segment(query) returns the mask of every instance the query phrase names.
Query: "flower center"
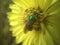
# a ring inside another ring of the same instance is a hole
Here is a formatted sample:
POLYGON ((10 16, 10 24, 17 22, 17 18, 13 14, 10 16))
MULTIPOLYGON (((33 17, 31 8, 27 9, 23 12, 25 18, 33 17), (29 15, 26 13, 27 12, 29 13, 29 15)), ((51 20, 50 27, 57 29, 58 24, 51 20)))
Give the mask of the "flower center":
POLYGON ((43 12, 40 8, 34 9, 36 8, 31 8, 33 9, 29 9, 25 10, 25 23, 26 21, 24 29, 25 33, 27 29, 28 30, 30 31, 34 29, 35 30, 40 30, 41 29, 41 25, 40 24, 43 20, 44 17, 43 12))

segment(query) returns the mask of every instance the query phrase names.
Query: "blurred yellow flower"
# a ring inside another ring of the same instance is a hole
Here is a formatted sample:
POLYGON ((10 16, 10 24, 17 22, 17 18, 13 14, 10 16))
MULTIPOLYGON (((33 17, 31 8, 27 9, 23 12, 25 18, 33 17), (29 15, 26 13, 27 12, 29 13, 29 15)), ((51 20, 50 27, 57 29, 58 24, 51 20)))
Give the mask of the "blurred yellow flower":
POLYGON ((22 42, 22 45, 54 45, 54 43, 52 42, 54 42, 51 35, 48 31, 49 30, 49 28, 52 33, 51 29, 52 31, 53 29, 56 30, 53 28, 54 22, 55 17, 52 16, 57 13, 59 9, 59 7, 58 9, 59 5, 58 0, 12 0, 13 2, 13 4, 10 4, 9 7, 11 10, 12 11, 7 13, 8 15, 9 22, 11 27, 10 28, 11 32, 12 31, 13 36, 17 37, 16 38, 16 42, 17 44, 22 42))

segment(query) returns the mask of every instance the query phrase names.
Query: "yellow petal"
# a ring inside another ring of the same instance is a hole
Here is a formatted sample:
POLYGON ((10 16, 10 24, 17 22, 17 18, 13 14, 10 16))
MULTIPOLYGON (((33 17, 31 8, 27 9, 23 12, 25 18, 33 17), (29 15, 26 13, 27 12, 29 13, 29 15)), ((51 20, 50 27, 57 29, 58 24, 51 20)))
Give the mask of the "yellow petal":
POLYGON ((46 0, 44 8, 44 10, 46 10, 58 0, 46 0))
POLYGON ((15 36, 19 36, 20 33, 24 31, 24 25, 21 25, 12 30, 13 35, 15 36))
POLYGON ((32 0, 13 0, 14 3, 20 7, 24 9, 27 9, 33 6, 34 7, 35 6, 33 2, 35 1, 32 0))
POLYGON ((22 42, 26 37, 24 33, 22 35, 21 32, 19 36, 16 36, 16 42, 17 44, 22 42))
POLYGON ((39 6, 42 10, 44 10, 45 0, 36 0, 39 2, 37 2, 39 6))
POLYGON ((47 44, 48 45, 54 45, 53 39, 51 35, 50 36, 49 32, 46 31, 45 37, 47 44))
POLYGON ((15 4, 11 4, 10 3, 9 8, 12 9, 12 13, 21 13, 22 10, 23 12, 22 8, 21 8, 15 4))
POLYGON ((33 44, 32 41, 34 37, 35 33, 34 35, 34 31, 30 31, 32 32, 28 32, 27 35, 28 35, 24 40, 22 45, 27 45, 30 44, 28 45, 33 44), (31 39, 30 40, 30 38, 31 38, 31 39))
POLYGON ((53 13, 51 12, 59 11, 60 9, 60 2, 58 1, 57 1, 48 9, 47 13, 53 13))

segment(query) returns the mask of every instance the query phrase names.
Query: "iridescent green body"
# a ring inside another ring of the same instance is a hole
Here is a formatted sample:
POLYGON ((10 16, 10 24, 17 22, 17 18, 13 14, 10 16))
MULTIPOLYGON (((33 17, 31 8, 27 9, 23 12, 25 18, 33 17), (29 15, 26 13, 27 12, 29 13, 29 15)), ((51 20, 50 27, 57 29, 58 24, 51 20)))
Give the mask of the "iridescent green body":
POLYGON ((38 19, 39 15, 37 12, 34 12, 30 15, 25 27, 27 30, 33 30, 31 29, 39 30, 40 28, 40 20, 38 19))

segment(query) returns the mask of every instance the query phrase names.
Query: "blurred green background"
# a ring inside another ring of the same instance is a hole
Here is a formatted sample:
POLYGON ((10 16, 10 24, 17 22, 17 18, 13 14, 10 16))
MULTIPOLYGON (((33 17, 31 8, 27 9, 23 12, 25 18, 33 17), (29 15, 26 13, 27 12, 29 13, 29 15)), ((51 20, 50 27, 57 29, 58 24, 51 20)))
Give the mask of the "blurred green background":
POLYGON ((11 0, 10 1, 8 0, 0 0, 0 45, 16 45, 15 41, 15 37, 12 37, 12 34, 9 30, 9 25, 6 13, 9 9, 10 10, 8 7, 11 2, 12 4, 11 0))
MULTIPOLYGON (((9 10, 10 12, 9 5, 9 4, 13 2, 10 0, 0 0, 0 45, 17 45, 15 41, 15 37, 13 37, 11 31, 9 31, 9 24, 8 20, 6 12, 7 13, 9 10)), ((22 45, 20 44, 22 43, 18 44, 18 45, 22 45)))

